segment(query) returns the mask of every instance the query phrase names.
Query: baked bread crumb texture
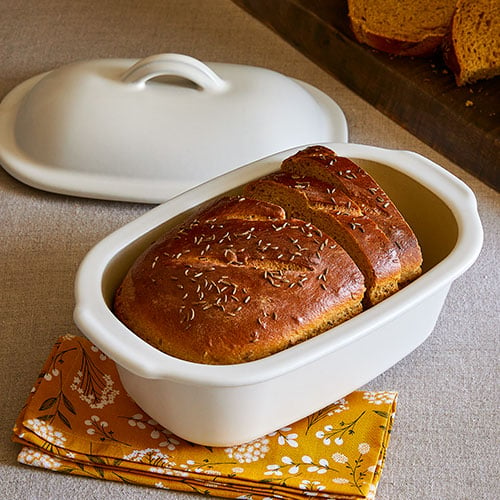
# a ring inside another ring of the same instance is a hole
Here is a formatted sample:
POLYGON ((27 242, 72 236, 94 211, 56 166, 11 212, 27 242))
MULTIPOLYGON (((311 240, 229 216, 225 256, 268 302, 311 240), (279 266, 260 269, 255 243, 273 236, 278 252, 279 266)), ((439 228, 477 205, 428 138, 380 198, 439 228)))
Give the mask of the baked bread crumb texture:
POLYGON ((422 254, 415 235, 389 197, 369 174, 349 159, 338 156, 325 146, 311 146, 284 160, 279 171, 246 185, 241 195, 221 198, 205 205, 178 226, 171 228, 136 260, 116 292, 113 307, 115 315, 132 331, 144 340, 167 354, 188 361, 207 364, 233 364, 251 361, 273 354, 321 333, 349 319, 393 294, 421 274, 422 254))
POLYGON ((348 0, 348 13, 353 33, 358 41, 381 51, 402 56, 428 56, 438 51, 442 52, 445 63, 453 71, 457 85, 461 86, 500 75, 500 0, 422 0, 418 2, 407 0, 348 0))

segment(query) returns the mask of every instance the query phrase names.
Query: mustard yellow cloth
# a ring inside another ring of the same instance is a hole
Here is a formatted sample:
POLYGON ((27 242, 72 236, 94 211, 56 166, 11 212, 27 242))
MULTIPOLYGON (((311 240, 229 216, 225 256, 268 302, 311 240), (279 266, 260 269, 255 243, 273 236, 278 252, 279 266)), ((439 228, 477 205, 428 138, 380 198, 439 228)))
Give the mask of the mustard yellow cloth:
POLYGON ((215 448, 192 444, 170 433, 142 411, 127 394, 120 382, 114 363, 86 339, 68 335, 57 341, 15 425, 13 439, 23 445, 17 460, 24 464, 77 475, 221 497, 254 499, 275 498, 296 499, 312 496, 337 499, 373 499, 383 466, 396 404, 397 393, 357 391, 300 421, 246 444, 224 448, 215 448))

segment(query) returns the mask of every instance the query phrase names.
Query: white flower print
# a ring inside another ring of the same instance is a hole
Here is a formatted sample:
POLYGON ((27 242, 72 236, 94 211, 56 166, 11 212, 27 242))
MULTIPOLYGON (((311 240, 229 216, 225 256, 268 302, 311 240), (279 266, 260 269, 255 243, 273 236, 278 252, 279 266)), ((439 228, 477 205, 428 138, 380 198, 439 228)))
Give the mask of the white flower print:
MULTIPOLYGON (((94 355, 88 352, 82 347, 81 352, 80 367, 73 379, 71 389, 79 394, 80 399, 85 402, 93 409, 101 409, 108 405, 113 404, 119 392, 114 386, 114 382, 111 376, 103 371, 95 360, 94 355)), ((102 362, 108 359, 96 346, 91 346, 90 350, 95 353, 99 353, 99 357, 102 362)))
POLYGON ((341 484, 346 484, 348 483, 352 486, 357 489, 360 494, 363 494, 362 485, 367 483, 366 478, 369 471, 369 467, 363 470, 364 465, 362 465, 364 459, 361 457, 370 451, 370 446, 367 442, 358 443, 358 450, 360 454, 358 457, 351 462, 346 456, 340 453, 335 453, 331 456, 335 462, 345 465, 351 479, 337 478, 332 479, 332 481, 341 484))
POLYGON ((165 468, 164 472, 166 475, 180 477, 189 477, 189 473, 185 471, 166 469, 165 468))
POLYGON ((94 345, 92 345, 91 348, 92 351, 98 353, 99 353, 99 357, 101 361, 105 361, 107 358, 107 356, 103 353, 94 345))
POLYGON ((315 461, 309 455, 303 455, 299 461, 294 461, 290 456, 284 456, 280 459, 284 465, 273 464, 267 465, 267 471, 263 474, 268 475, 283 476, 283 470, 286 469, 289 474, 304 473, 300 471, 305 467, 309 473, 315 473, 321 475, 326 473, 331 470, 328 460, 324 458, 315 461))
POLYGON ((163 430, 162 433, 167 438, 158 444, 161 447, 165 447, 169 450, 172 451, 176 449, 176 448, 180 443, 180 442, 173 434, 166 430, 163 430))
POLYGON ((394 393, 383 391, 376 392, 374 391, 365 391, 363 397, 365 399, 371 404, 379 405, 384 404, 389 404, 393 403, 394 399, 394 393))
POLYGON ((299 489, 306 490, 304 495, 312 496, 316 496, 317 492, 321 491, 325 489, 325 486, 323 485, 318 481, 312 481, 305 479, 303 479, 299 485, 299 489))
POLYGON ((333 426, 331 425, 326 425, 323 430, 320 430, 315 433, 316 437, 322 440, 324 445, 329 446, 331 443, 331 437, 327 434, 333 432, 333 426))
POLYGON ((61 465, 61 463, 51 456, 43 453, 39 451, 28 447, 24 447, 21 451, 18 456, 18 461, 23 464, 49 469, 58 469, 61 465))
POLYGON ((329 446, 333 440, 335 444, 339 446, 343 445, 345 436, 354 434, 355 427, 359 421, 366 413, 364 410, 357 418, 350 422, 341 421, 338 427, 334 427, 333 425, 329 424, 324 426, 322 430, 318 430, 315 435, 317 438, 322 440, 325 446, 329 446))
MULTIPOLYGON (((95 421, 98 421, 99 419, 100 418, 94 415, 89 419, 85 420, 85 425, 89 426, 93 426, 95 421)), ((86 430, 87 434, 91 435, 95 434, 95 428, 92 427, 86 430)))
POLYGON ((307 419, 307 428, 306 432, 314 425, 325 418, 333 416, 334 414, 338 414, 344 411, 349 410, 349 403, 347 399, 341 398, 330 405, 310 415, 307 419))
POLYGON ((89 418, 84 421, 85 425, 89 426, 89 429, 87 429, 87 434, 91 435, 100 434, 104 436, 107 436, 106 428, 109 426, 108 422, 101 420, 97 415, 93 415, 89 418))
POLYGON ((141 414, 139 413, 134 415, 128 420, 128 424, 133 427, 136 427, 140 429, 145 429, 146 425, 141 420, 145 417, 141 414))
POLYGON ((297 474, 295 473, 299 472, 299 464, 295 464, 291 458, 287 456, 283 456, 285 457, 282 457, 282 462, 287 465, 291 465, 292 466, 288 469, 288 473, 291 474, 297 474))
POLYGON ((27 426, 32 429, 35 433, 46 441, 54 445, 59 447, 63 447, 66 439, 60 431, 55 431, 53 426, 41 420, 37 419, 31 419, 26 422, 27 426))
POLYGON ((332 455, 332 458, 335 462, 343 464, 348 462, 348 457, 347 457, 343 454, 337 452, 332 455))
POLYGON ((148 426, 152 429, 149 436, 153 439, 165 438, 157 445, 161 448, 166 448, 171 451, 175 450, 180 443, 176 436, 166 429, 162 429, 154 419, 140 413, 138 413, 128 418, 127 422, 131 427, 135 427, 142 430, 146 429, 148 426))
POLYGON ((335 402, 329 410, 328 414, 330 416, 334 414, 340 413, 349 409, 349 405, 348 401, 344 398, 341 398, 335 402))
POLYGON ((358 445, 358 450, 361 455, 368 453, 370 451, 370 447, 368 443, 363 442, 358 445))
POLYGON ((161 482, 157 482, 153 485, 157 488, 162 489, 170 489, 166 486, 161 482))
POLYGON ((116 397, 119 393, 118 389, 114 389, 114 382, 109 374, 104 374, 102 377, 104 381, 104 386, 97 398, 95 392, 88 392, 82 388, 82 380, 84 376, 83 371, 77 371, 77 375, 74 377, 72 385, 70 387, 79 394, 80 399, 88 404, 92 409, 101 409, 110 404, 114 403, 116 397))
POLYGON ((53 377, 55 377, 59 376, 60 372, 55 366, 51 371, 44 374, 44 379, 47 381, 51 381, 53 377))
POLYGON ((265 437, 250 442, 248 443, 237 446, 225 448, 225 451, 229 458, 234 459, 240 463, 249 463, 257 461, 263 458, 269 450, 269 439, 265 437))
POLYGON ((264 475, 271 475, 282 476, 283 474, 281 470, 281 466, 277 464, 271 464, 266 467, 266 472, 264 472, 264 475))
POLYGON ((319 474, 323 474, 327 472, 329 467, 329 461, 323 458, 319 460, 317 464, 313 464, 311 457, 307 456, 303 456, 302 458, 302 462, 306 464, 312 464, 307 467, 307 471, 310 472, 315 472, 319 474))
POLYGON ((110 440, 111 441, 119 442, 127 444, 115 438, 114 431, 110 427, 107 421, 101 420, 99 416, 93 414, 90 418, 85 420, 84 424, 89 427, 86 431, 89 435, 93 436, 98 437, 100 441, 110 440))
POLYGON ((170 456, 162 453, 159 449, 151 448, 140 450, 135 450, 131 453, 123 457, 124 460, 128 460, 136 462, 148 464, 152 466, 151 468, 157 473, 163 473, 168 474, 167 468, 168 469, 176 465, 173 461, 170 460, 170 456))
POLYGON ((350 481, 347 479, 339 477, 335 478, 333 478, 332 481, 333 482, 337 484, 348 484, 350 481))
POLYGON ((295 448, 298 447, 298 443, 296 440, 299 434, 293 433, 285 434, 293 428, 289 427, 285 427, 271 433, 267 436, 272 437, 278 435, 278 444, 282 446, 285 444, 295 448))
POLYGON ((187 471, 199 473, 203 473, 209 475, 223 475, 220 471, 213 469, 211 464, 208 462, 196 462, 192 459, 188 459, 185 464, 181 464, 180 467, 187 471))
POLYGON ((149 467, 149 471, 153 473, 160 474, 165 474, 166 472, 166 470, 164 468, 160 467, 149 467))

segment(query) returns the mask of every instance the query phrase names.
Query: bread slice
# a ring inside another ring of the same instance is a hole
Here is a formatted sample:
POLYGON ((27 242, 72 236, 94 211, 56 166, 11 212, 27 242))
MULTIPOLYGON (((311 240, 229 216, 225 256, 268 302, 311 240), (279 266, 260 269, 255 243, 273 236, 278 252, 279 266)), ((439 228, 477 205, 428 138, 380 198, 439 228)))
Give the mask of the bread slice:
POLYGON ((492 78, 500 74, 500 0, 459 0, 453 18, 450 31, 443 41, 443 53, 446 64, 454 73, 457 85, 461 86, 478 80, 492 78))
POLYGON ((363 273, 367 290, 364 300, 365 306, 371 306, 383 300, 397 291, 401 268, 395 247, 375 223, 363 214, 360 208, 353 200, 330 184, 309 177, 279 172, 265 177, 247 185, 245 191, 246 196, 278 204, 284 208, 288 217, 299 218, 310 222, 343 246, 363 273))
POLYGON ((333 187, 343 192, 361 208, 362 213, 370 218, 381 229, 396 248, 401 268, 399 283, 400 288, 413 280, 421 274, 422 255, 416 236, 394 204, 378 183, 363 169, 347 158, 337 156, 332 150, 323 146, 311 146, 284 160, 281 167, 283 171, 293 174, 309 176, 328 183, 333 187))
POLYGON ((439 47, 448 30, 455 6, 457 0, 348 0, 348 13, 353 33, 358 41, 382 51, 397 55, 414 56, 426 56, 436 51, 439 47))
POLYGON ((168 354, 189 361, 207 364, 234 364, 262 358, 316 335, 346 320, 362 311, 362 299, 365 290, 363 275, 343 248, 310 223, 286 218, 282 207, 254 200, 235 197, 222 199, 207 207, 180 227, 170 230, 139 257, 129 271, 115 294, 114 311, 118 318, 142 339, 168 354))

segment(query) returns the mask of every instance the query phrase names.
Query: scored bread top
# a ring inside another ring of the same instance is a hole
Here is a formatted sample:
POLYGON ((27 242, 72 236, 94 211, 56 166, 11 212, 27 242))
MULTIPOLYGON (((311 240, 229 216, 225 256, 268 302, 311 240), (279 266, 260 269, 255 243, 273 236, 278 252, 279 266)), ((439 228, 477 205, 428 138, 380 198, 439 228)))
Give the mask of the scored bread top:
POLYGON ((418 277, 421 273, 422 253, 416 237, 413 231, 392 201, 379 184, 362 168, 347 158, 338 156, 329 148, 322 146, 311 146, 284 160, 281 167, 283 171, 293 174, 309 176, 328 183, 345 193, 359 206, 364 214, 374 221, 396 248, 401 267, 400 287, 418 277))
POLYGON ((331 236, 344 247, 365 276, 366 291, 365 305, 374 305, 397 291, 401 268, 395 246, 373 220, 366 216, 358 205, 343 192, 330 184, 310 177, 282 172, 277 172, 255 181, 246 186, 244 195, 278 204, 284 208, 288 216, 302 219, 312 223, 331 236))
POLYGON ((145 251, 128 272, 115 296, 114 311, 118 318, 134 332, 155 347, 173 356, 190 361, 209 364, 231 364, 254 360, 279 351, 319 333, 359 313, 364 292, 364 278, 352 260, 340 245, 311 224, 300 220, 286 219, 282 208, 271 204, 243 198, 224 198, 204 209, 179 228, 170 231, 145 251))

